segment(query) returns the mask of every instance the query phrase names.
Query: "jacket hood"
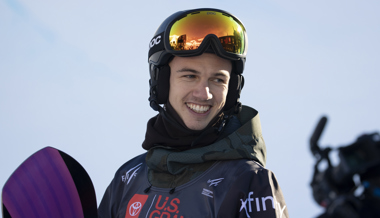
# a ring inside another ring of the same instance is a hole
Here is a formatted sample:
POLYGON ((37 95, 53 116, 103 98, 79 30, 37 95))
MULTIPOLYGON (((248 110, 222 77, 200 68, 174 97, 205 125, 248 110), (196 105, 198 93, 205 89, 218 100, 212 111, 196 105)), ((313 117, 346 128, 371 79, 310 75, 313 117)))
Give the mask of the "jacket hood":
POLYGON ((264 140, 262 134, 260 121, 258 112, 254 109, 247 106, 243 106, 242 110, 237 117, 242 125, 237 130, 220 140, 208 146, 181 151, 171 148, 163 146, 156 146, 148 151, 146 161, 149 168, 155 171, 175 175, 183 173, 193 166, 218 161, 225 160, 248 159, 256 161, 265 167, 266 159, 266 149, 264 140))

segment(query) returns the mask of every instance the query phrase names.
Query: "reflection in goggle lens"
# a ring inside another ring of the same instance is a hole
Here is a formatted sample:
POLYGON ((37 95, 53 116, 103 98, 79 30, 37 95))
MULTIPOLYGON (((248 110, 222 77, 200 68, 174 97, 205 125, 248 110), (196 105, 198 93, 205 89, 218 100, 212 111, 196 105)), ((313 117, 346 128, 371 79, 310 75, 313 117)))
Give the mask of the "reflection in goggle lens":
POLYGON ((172 26, 169 35, 170 45, 172 49, 177 51, 186 50, 194 50, 198 48, 206 36, 210 34, 216 35, 219 39, 225 51, 237 54, 243 54, 245 45, 245 36, 244 34, 245 30, 243 26, 228 15, 219 12, 211 11, 201 11, 197 12, 191 13, 181 19, 176 21, 172 26))

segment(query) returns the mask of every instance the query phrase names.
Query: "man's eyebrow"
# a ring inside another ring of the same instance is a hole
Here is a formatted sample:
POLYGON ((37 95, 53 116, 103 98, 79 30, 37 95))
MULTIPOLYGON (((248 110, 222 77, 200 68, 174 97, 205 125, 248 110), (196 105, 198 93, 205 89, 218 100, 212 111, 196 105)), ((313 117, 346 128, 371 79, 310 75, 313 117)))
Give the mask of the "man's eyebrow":
POLYGON ((200 72, 194 69, 190 68, 188 68, 184 67, 184 68, 177 70, 177 72, 191 72, 195 74, 200 74, 200 72))
POLYGON ((216 76, 228 77, 230 75, 223 73, 218 72, 213 75, 216 76))
MULTIPOLYGON (((180 69, 175 72, 190 72, 196 74, 200 74, 200 72, 194 69, 185 67, 185 68, 180 69)), ((217 72, 212 75, 217 76, 228 77, 228 75, 224 73, 218 72, 217 72)))

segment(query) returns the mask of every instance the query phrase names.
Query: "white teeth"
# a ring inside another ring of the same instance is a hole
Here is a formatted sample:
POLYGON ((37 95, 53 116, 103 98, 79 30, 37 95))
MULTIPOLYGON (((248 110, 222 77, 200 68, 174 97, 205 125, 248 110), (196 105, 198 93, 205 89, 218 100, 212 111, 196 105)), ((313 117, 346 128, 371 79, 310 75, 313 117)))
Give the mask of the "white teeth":
POLYGON ((194 104, 191 104, 187 103, 186 105, 192 110, 197 113, 203 113, 207 112, 210 108, 210 106, 202 106, 194 104))

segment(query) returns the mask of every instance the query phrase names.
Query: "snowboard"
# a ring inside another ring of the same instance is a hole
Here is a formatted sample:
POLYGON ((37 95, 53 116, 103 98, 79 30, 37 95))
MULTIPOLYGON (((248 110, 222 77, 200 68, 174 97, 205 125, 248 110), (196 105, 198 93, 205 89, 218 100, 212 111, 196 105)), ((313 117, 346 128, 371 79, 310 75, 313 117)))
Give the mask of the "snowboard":
POLYGON ((97 205, 94 187, 89 176, 83 167, 73 158, 67 154, 57 149, 50 147, 45 147, 32 155, 23 162, 12 174, 5 184, 2 190, 2 213, 4 218, 58 218, 62 217, 77 218, 97 218, 97 205))

